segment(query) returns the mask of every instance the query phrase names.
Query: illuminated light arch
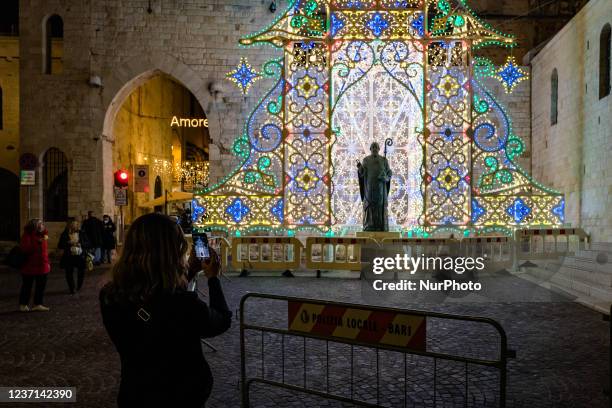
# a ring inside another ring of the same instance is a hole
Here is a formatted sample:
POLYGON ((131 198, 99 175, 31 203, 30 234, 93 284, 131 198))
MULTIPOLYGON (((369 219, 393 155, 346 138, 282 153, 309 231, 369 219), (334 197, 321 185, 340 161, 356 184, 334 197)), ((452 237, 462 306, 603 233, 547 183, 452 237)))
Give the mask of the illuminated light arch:
MULTIPOLYGON (((361 227, 360 208, 354 161, 368 154, 369 143, 391 137, 395 141, 388 153, 394 173, 390 202, 391 228, 428 233, 436 229, 503 229, 535 225, 559 225, 563 223, 563 196, 533 180, 517 163, 525 144, 513 131, 511 122, 503 108, 483 83, 485 78, 496 77, 517 82, 516 71, 500 73, 488 59, 474 56, 474 51, 486 46, 515 47, 515 38, 499 32, 477 18, 464 0, 296 0, 267 28, 240 41, 244 46, 270 44, 284 51, 284 57, 269 61, 257 75, 273 78, 274 84, 247 119, 243 134, 234 141, 233 150, 242 163, 221 182, 197 193, 194 203, 198 215, 194 219, 196 226, 232 230, 313 228, 320 231, 343 230, 361 227)), ((254 73, 236 82, 246 91, 248 84, 245 78, 255 78, 254 73)), ((243 59, 240 66, 249 67, 243 59)))

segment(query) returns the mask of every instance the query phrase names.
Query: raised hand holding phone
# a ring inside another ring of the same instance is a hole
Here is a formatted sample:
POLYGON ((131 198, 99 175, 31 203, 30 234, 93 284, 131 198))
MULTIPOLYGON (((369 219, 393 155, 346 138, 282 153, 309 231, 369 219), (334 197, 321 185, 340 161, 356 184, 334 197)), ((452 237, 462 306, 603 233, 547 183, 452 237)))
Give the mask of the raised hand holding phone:
POLYGON ((207 258, 199 258, 196 254, 196 249, 193 245, 188 262, 188 280, 192 280, 201 271, 208 278, 219 276, 221 270, 220 259, 216 252, 213 248, 208 247, 209 257, 207 258))

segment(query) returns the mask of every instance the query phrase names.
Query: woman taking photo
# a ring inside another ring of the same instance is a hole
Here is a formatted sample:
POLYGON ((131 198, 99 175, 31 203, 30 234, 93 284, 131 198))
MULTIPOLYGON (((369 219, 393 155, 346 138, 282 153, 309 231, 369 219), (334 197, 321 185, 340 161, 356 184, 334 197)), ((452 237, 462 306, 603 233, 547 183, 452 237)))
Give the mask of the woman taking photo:
POLYGON ((21 312, 36 311, 49 311, 49 308, 43 305, 43 298, 47 280, 47 276, 50 271, 50 265, 48 255, 48 233, 42 221, 38 219, 33 219, 24 227, 24 233, 21 239, 20 246, 22 251, 25 256, 25 261, 20 270, 22 278, 22 286, 20 291, 19 304, 19 309, 21 312), (33 284, 35 285, 34 302, 33 306, 30 310, 29 303, 33 284))
POLYGON ((60 267, 64 269, 70 294, 73 295, 80 290, 83 284, 86 263, 85 258, 86 254, 84 248, 88 248, 87 239, 84 233, 78 228, 78 224, 76 220, 70 219, 60 237, 58 248, 63 251, 60 261, 60 267), (77 274, 76 290, 75 292, 74 271, 76 268, 77 274))
POLYGON ((192 251, 188 261, 189 246, 180 227, 167 216, 157 213, 142 216, 134 221, 127 233, 121 254, 112 271, 111 281, 100 292, 101 311, 104 325, 119 354, 121 361, 121 380, 118 398, 118 407, 203 407, 211 392, 213 380, 211 371, 203 355, 200 339, 216 336, 229 329, 231 322, 231 313, 227 306, 218 277, 220 266, 218 257, 211 248, 209 262, 199 261, 192 251), (200 300, 195 292, 186 291, 187 284, 201 269, 208 279, 210 306, 200 300))

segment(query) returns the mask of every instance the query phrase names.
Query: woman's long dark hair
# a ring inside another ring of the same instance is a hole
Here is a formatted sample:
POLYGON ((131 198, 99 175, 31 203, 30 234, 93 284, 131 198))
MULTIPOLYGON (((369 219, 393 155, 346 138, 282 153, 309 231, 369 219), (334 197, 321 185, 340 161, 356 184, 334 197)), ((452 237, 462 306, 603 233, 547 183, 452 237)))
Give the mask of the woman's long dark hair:
POLYGON ((167 216, 159 213, 152 213, 141 216, 134 221, 128 230, 120 256, 112 271, 112 293, 117 300, 139 303, 145 302, 152 296, 163 291, 173 291, 185 284, 186 264, 186 255, 190 247, 180 227, 167 216))

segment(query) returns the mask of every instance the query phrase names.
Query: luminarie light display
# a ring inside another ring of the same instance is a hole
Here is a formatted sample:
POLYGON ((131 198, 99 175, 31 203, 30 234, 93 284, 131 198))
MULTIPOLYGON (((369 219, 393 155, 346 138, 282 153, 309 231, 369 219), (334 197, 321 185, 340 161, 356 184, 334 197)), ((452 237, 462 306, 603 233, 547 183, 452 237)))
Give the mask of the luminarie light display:
POLYGON ((514 227, 563 224, 564 196, 534 181, 520 166, 517 160, 524 151, 524 142, 514 133, 509 117, 485 85, 485 78, 499 78, 508 92, 527 75, 510 59, 502 69, 473 53, 484 46, 514 47, 514 38, 497 31, 479 19, 463 0, 295 0, 268 28, 240 40, 246 46, 269 44, 283 51, 284 57, 266 62, 260 75, 244 60, 227 76, 246 92, 250 84, 261 75, 275 82, 248 117, 243 134, 234 141, 233 150, 241 164, 219 183, 197 193, 194 203, 196 226, 237 232, 263 229, 316 230, 328 233, 360 228, 362 215, 354 161, 368 154, 370 142, 394 139, 388 155, 394 173, 389 205, 390 225, 392 229, 429 234, 436 230, 509 231, 514 227))

